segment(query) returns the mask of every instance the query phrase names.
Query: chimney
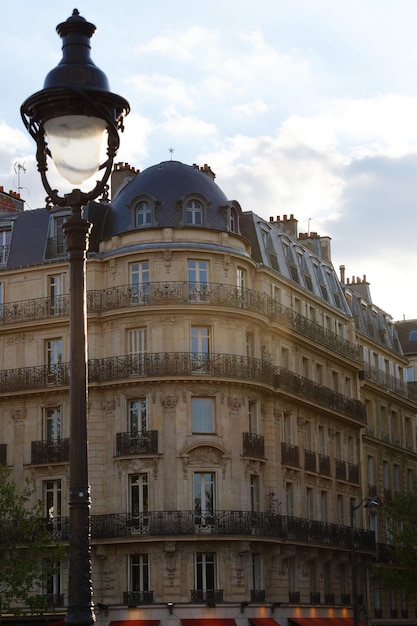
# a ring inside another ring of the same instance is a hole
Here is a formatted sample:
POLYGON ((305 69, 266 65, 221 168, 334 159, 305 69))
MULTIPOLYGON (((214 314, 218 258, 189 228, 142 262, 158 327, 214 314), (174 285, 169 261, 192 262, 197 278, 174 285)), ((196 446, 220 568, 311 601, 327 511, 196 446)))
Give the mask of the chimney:
POLYGON ((111 175, 110 185, 111 193, 111 198, 114 199, 122 187, 140 173, 141 171, 131 166, 127 163, 118 163, 114 164, 113 171, 111 175))
POLYGON ((344 265, 340 265, 339 267, 340 273, 340 280, 343 285, 345 282, 345 267, 344 265))

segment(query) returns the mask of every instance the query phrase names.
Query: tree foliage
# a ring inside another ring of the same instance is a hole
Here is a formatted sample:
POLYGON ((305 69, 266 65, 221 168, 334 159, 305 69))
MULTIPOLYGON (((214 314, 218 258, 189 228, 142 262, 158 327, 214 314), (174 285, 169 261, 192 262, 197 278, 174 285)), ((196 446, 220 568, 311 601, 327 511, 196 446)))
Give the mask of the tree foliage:
POLYGON ((39 613, 47 608, 48 600, 46 595, 41 596, 41 590, 45 588, 46 582, 54 572, 64 552, 64 548, 53 541, 42 512, 43 508, 41 500, 32 506, 34 487, 29 481, 21 492, 11 478, 9 469, 0 466, 0 615, 5 612, 18 612, 17 607, 26 607, 39 613))
POLYGON ((387 517, 390 521, 389 528, 388 546, 387 562, 380 563, 377 568, 380 581, 385 588, 392 589, 403 589, 408 598, 415 598, 417 591, 417 483, 413 489, 405 492, 396 492, 393 501, 386 505, 386 511, 387 517))

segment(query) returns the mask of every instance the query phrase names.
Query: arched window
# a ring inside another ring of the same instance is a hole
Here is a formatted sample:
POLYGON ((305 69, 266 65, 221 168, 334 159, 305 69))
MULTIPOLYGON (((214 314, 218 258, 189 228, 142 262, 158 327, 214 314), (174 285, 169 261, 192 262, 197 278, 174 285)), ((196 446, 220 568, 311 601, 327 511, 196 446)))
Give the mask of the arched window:
POLYGON ((185 223, 188 225, 203 225, 203 207, 200 201, 192 199, 187 202, 186 207, 185 223))
POLYGON ((150 203, 145 200, 141 200, 135 208, 135 226, 138 227, 150 226, 152 223, 152 209, 150 203))

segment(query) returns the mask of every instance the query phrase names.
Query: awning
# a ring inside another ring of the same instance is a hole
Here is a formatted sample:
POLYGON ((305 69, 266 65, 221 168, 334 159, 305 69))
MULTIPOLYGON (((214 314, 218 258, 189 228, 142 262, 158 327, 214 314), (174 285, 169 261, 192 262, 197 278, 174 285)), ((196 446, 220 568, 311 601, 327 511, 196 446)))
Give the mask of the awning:
MULTIPOLYGON (((294 624, 298 626, 353 626, 353 618, 309 618, 289 617, 288 620, 294 624)), ((359 621, 357 626, 367 626, 366 623, 359 621)))
POLYGON ((194 619, 181 619, 182 626, 236 626, 234 619, 222 618, 198 618, 194 619))
POLYGON ((160 620, 142 619, 137 620, 118 620, 110 621, 109 626, 158 626, 160 620))
POLYGON ((274 619, 269 617, 264 617, 266 618, 248 618, 250 623, 254 626, 279 626, 279 625, 274 619))

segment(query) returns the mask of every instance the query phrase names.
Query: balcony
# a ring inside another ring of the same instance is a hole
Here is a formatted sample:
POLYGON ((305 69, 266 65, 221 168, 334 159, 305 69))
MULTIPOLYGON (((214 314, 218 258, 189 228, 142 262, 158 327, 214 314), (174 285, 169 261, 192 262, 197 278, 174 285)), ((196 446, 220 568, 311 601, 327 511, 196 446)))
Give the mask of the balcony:
POLYGON ((209 605, 213 605, 219 602, 223 602, 223 590, 216 589, 214 590, 203 590, 195 589, 191 591, 191 602, 200 603, 206 603, 209 605))
POLYGON ((42 602, 48 609, 59 608, 64 608, 64 594, 57 593, 59 594, 44 594, 39 597, 42 602))
POLYGON ((289 594, 289 604, 299 604, 300 602, 300 592, 298 591, 290 591, 289 594))
MULTIPOLYGON (((204 528, 204 535, 216 537, 225 536, 248 536, 269 537, 284 541, 298 541, 331 546, 343 546, 349 550, 351 544, 350 527, 331 523, 264 512, 240 511, 215 511, 203 519, 201 515, 189 510, 165 511, 147 512, 134 516, 128 513, 91 516, 91 537, 95 541, 145 535, 155 537, 178 536, 200 536, 204 528)), ((373 531, 355 528, 355 546, 375 554, 375 536, 373 531)), ((47 522, 55 539, 68 539, 68 518, 56 518, 47 522)))
POLYGON ((321 599, 320 596, 320 592, 310 592, 310 604, 320 604, 321 599))
POLYGON ((259 459, 265 459, 264 442, 264 437, 258 434, 243 432, 243 456, 248 457, 259 459))
POLYGON ((395 393, 400 396, 407 398, 413 402, 417 402, 417 389, 415 386, 386 373, 386 372, 367 363, 363 363, 363 370, 359 374, 359 378, 362 380, 366 380, 374 383, 380 387, 395 393))
POLYGON ((123 604, 129 607, 135 607, 140 605, 149 604, 153 604, 153 591, 127 591, 123 593, 123 604))
POLYGON ((299 447, 285 442, 281 442, 281 460, 282 464, 287 465, 294 467, 300 467, 299 458, 299 447))
POLYGON ((158 454, 158 431, 152 430, 150 431, 143 431, 135 433, 128 432, 116 433, 116 457, 133 455, 154 454, 158 454))
POLYGON ((346 467, 346 462, 340 459, 336 458, 335 461, 336 479, 346 481, 347 476, 346 467))
POLYGON ((351 463, 347 463, 348 471, 348 481, 352 483, 359 484, 359 466, 356 464, 351 463))
POLYGON ((69 462, 69 438, 64 439, 59 439, 55 441, 51 440, 41 441, 31 441, 31 464, 45 464, 69 462))
POLYGON ((274 371, 275 373, 275 379, 274 386, 279 389, 292 393, 333 410, 339 411, 350 416, 351 418, 359 420, 364 423, 367 423, 366 405, 358 400, 353 399, 321 385, 281 367, 276 367, 274 371))
POLYGON ((335 594, 333 593, 325 593, 324 603, 327 605, 334 605, 335 601, 335 594))
POLYGON ((342 593, 341 596, 341 604, 344 605, 350 605, 351 603, 350 594, 348 593, 342 593))
POLYGON ((319 460, 319 473, 326 476, 331 476, 330 458, 329 456, 322 454, 318 454, 319 460))
POLYGON ((266 592, 263 588, 259 590, 250 590, 250 596, 251 600, 249 601, 256 603, 261 603, 265 602, 266 596, 266 592))
POLYGON ((306 471, 315 472, 317 471, 317 463, 316 458, 317 456, 315 452, 307 449, 305 449, 304 452, 304 468, 306 471))

